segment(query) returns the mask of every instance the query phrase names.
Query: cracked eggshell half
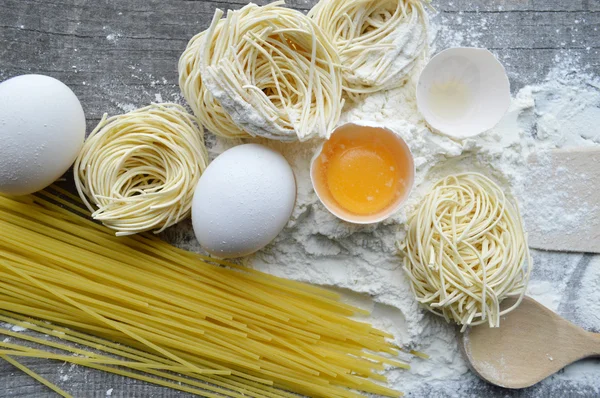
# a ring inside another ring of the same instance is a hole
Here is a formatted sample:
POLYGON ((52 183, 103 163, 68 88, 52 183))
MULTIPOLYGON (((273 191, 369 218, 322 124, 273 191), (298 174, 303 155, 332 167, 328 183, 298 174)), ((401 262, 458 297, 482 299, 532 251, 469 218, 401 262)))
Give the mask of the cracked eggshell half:
POLYGON ((319 200, 332 214, 344 221, 356 224, 370 224, 383 221, 398 211, 408 198, 414 184, 415 168, 414 160, 408 144, 395 132, 376 122, 363 120, 345 124, 337 127, 332 133, 330 138, 319 147, 311 161, 310 174, 312 185, 319 200))
POLYGON ((505 114, 510 104, 510 85, 504 67, 490 51, 482 48, 450 48, 435 55, 426 66, 420 76, 416 93, 418 109, 433 130, 456 139, 463 139, 475 136, 494 127, 505 114))
POLYGON ((200 178, 194 195, 192 207, 192 219, 195 235, 201 246, 209 253, 220 258, 232 258, 245 256, 260 250, 272 241, 287 224, 294 208, 296 197, 296 183, 292 169, 284 157, 274 150, 260 144, 244 144, 225 151, 211 163, 200 178))
POLYGON ((51 184, 65 173, 75 160, 81 149, 85 138, 86 123, 83 109, 78 99, 71 89, 58 80, 48 76, 31 74, 14 77, 0 83, 0 193, 11 195, 26 195, 40 190, 51 184))

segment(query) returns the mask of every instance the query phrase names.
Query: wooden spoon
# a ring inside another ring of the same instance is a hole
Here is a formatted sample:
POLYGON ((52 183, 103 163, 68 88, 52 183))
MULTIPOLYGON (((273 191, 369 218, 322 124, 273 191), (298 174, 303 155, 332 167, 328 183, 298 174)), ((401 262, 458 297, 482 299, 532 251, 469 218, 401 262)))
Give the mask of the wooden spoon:
POLYGON ((472 370, 483 379, 497 386, 516 389, 532 386, 571 363, 590 356, 600 356, 600 334, 588 332, 562 318, 533 299, 525 297, 518 308, 502 317, 499 328, 491 328, 487 325, 481 325, 470 328, 461 337, 460 346, 472 370))

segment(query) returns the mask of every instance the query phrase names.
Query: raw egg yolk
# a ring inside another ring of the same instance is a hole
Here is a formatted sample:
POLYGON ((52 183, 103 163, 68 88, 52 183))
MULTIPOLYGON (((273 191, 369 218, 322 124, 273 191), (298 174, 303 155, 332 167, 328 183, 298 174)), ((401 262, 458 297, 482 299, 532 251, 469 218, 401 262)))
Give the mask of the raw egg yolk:
POLYGON ((317 186, 321 187, 321 199, 352 214, 361 215, 372 215, 386 210, 404 196, 411 183, 413 170, 412 159, 407 147, 391 132, 380 129, 350 127, 334 135, 324 145, 321 153, 315 163, 313 177, 317 186))
POLYGON ((370 214, 382 210, 391 204, 396 197, 397 185, 397 177, 396 164, 390 152, 376 145, 351 147, 335 152, 329 161, 326 174, 327 184, 332 195, 339 205, 349 211, 356 214, 370 214))

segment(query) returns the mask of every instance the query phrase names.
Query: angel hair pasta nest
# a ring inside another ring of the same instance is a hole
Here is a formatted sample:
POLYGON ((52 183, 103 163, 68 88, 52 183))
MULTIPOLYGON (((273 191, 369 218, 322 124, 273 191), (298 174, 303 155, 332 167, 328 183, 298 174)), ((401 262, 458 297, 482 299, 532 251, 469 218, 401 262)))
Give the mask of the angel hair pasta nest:
POLYGON ((94 219, 117 231, 117 235, 128 235, 155 229, 157 233, 187 217, 190 213, 192 199, 197 182, 208 164, 208 156, 204 143, 202 128, 196 124, 193 117, 181 105, 167 103, 151 105, 122 115, 107 118, 106 114, 86 141, 74 166, 74 176, 78 193, 94 219))
MULTIPOLYGON (((179 60, 179 84, 185 98, 195 115, 204 126, 210 131, 217 135, 227 138, 242 138, 249 135, 238 126, 206 87, 203 83, 200 71, 200 62, 201 56, 200 49, 207 31, 203 31, 192 38, 188 44, 186 49, 179 60)), ((220 20, 216 28, 216 35, 220 34, 224 21, 220 20)))
POLYGON ((239 10, 228 12, 224 19, 222 10, 217 10, 209 28, 192 38, 179 61, 180 85, 183 93, 198 119, 214 133, 226 137, 257 136, 286 141, 305 140, 315 136, 327 137, 338 121, 343 105, 341 67, 337 51, 314 21, 299 11, 281 7, 282 1, 260 7, 252 3, 239 10))
POLYGON ((502 189, 487 177, 475 172, 448 176, 435 184, 418 209, 410 218, 405 242, 401 246, 404 256, 404 269, 409 278, 414 295, 431 312, 462 325, 463 332, 468 325, 475 325, 487 322, 492 327, 499 327, 500 317, 517 307, 526 291, 532 264, 520 214, 516 203, 505 195, 502 189), (511 296, 520 298, 509 308, 501 309, 500 304, 504 299, 511 296))
POLYGON ((428 54, 427 32, 428 28, 428 18, 424 8, 426 2, 422 0, 320 0, 314 8, 309 12, 309 16, 320 26, 333 43, 339 53, 343 69, 343 79, 344 89, 351 99, 356 100, 361 95, 388 89, 402 85, 408 73, 412 70, 420 56, 428 54))

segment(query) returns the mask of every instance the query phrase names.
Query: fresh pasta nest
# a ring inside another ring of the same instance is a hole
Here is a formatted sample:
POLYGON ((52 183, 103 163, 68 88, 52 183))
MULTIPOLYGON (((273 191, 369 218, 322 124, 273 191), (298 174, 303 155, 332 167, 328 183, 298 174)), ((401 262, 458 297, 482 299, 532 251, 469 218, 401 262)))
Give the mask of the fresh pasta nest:
POLYGON ((264 137, 284 141, 305 140, 315 136, 327 137, 339 119, 343 105, 341 68, 337 51, 315 22, 297 10, 280 7, 281 1, 260 7, 252 3, 236 11, 229 11, 224 19, 222 10, 217 10, 209 28, 192 39, 180 60, 179 68, 181 88, 197 117, 216 134, 230 137, 241 136, 243 130, 247 135, 264 137))
POLYGON ((75 184, 81 198, 96 220, 117 231, 117 235, 127 235, 155 229, 157 233, 189 216, 194 192, 198 179, 207 166, 208 158, 203 139, 203 131, 195 122, 193 117, 180 105, 167 103, 151 105, 122 115, 107 118, 106 114, 86 141, 74 167, 75 184))
MULTIPOLYGON (((179 61, 179 84, 185 98, 195 115, 204 126, 210 131, 217 135, 227 138, 241 138, 249 136, 246 132, 236 125, 233 120, 202 82, 202 78, 200 74, 200 63, 201 55, 200 50, 206 31, 203 31, 192 38, 179 61)), ((216 28, 216 32, 220 32, 223 24, 221 20, 216 28)))
POLYGON ((403 83, 407 74, 412 70, 418 58, 427 51, 427 37, 428 19, 423 4, 423 0, 322 0, 310 11, 309 16, 321 27, 337 49, 343 68, 343 79, 344 89, 351 99, 360 95, 397 87, 403 83))
POLYGON ((466 173, 449 176, 436 183, 409 221, 406 239, 401 246, 404 256, 404 267, 415 296, 430 311, 463 326, 463 331, 470 325, 489 323, 490 327, 499 327, 500 317, 518 306, 525 292, 532 266, 526 238, 517 204, 506 196, 501 188, 488 178, 478 173, 466 173), (507 297, 519 297, 514 305, 501 310, 500 303, 507 297))

